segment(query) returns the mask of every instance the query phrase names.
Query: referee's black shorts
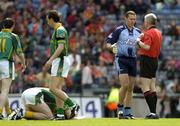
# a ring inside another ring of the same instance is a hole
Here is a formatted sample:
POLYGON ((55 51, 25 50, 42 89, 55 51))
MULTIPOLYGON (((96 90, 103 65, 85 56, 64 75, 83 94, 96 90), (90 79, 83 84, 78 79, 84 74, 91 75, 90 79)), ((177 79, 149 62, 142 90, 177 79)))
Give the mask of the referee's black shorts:
POLYGON ((156 73, 158 66, 158 59, 157 58, 153 58, 146 56, 140 56, 140 77, 149 78, 151 79, 156 77, 156 73))

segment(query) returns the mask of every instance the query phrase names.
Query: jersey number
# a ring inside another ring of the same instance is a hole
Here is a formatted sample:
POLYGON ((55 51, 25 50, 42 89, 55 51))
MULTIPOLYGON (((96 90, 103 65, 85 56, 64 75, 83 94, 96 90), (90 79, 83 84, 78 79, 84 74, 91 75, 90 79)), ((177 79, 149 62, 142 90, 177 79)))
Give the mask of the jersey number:
POLYGON ((0 41, 0 52, 3 52, 1 53, 5 52, 6 40, 5 38, 1 38, 0 41))

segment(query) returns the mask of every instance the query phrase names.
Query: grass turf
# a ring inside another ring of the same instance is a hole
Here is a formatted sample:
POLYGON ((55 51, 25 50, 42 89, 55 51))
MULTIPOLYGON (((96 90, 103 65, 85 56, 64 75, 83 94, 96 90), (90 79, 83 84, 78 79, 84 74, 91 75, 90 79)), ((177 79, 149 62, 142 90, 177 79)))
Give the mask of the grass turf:
POLYGON ((144 119, 126 120, 120 120, 116 118, 98 118, 96 119, 90 119, 72 120, 59 121, 55 121, 31 120, 20 120, 12 121, 4 120, 0 120, 0 126, 180 126, 180 119, 168 119, 150 120, 144 119))

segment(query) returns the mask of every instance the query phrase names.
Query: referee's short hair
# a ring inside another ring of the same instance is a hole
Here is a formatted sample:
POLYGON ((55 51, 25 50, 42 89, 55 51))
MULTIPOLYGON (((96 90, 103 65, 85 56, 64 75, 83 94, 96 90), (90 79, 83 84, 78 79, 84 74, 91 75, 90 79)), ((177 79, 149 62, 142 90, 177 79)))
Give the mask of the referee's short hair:
POLYGON ((146 14, 144 18, 144 22, 145 21, 153 25, 156 25, 157 20, 157 16, 153 13, 148 13, 150 14, 146 14))
POLYGON ((14 20, 11 18, 5 18, 2 22, 2 28, 12 28, 14 24, 14 20))
POLYGON ((131 11, 127 11, 125 14, 125 16, 127 19, 129 15, 136 15, 136 13, 134 11, 130 10, 131 11))
POLYGON ((59 11, 54 10, 50 10, 48 13, 48 19, 52 19, 51 18, 55 21, 53 22, 61 22, 61 15, 62 17, 61 13, 57 12, 59 11))

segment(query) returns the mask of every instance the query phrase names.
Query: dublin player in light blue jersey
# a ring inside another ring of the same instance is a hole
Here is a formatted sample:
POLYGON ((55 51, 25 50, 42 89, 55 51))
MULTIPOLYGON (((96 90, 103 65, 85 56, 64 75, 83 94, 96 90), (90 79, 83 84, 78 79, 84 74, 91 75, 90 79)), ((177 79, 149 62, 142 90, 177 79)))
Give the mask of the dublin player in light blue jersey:
POLYGON ((119 93, 118 115, 118 118, 121 119, 121 118, 132 119, 134 118, 131 112, 131 105, 133 90, 134 85, 135 81, 136 73, 136 40, 140 35, 141 33, 139 29, 135 27, 134 27, 136 20, 136 13, 132 11, 128 11, 125 15, 125 24, 117 27, 106 39, 107 45, 108 48, 112 49, 115 54, 115 65, 118 72, 120 82, 121 86, 119 93))

